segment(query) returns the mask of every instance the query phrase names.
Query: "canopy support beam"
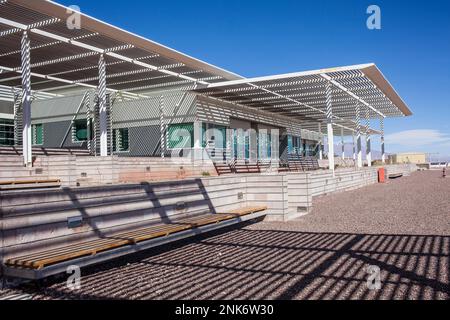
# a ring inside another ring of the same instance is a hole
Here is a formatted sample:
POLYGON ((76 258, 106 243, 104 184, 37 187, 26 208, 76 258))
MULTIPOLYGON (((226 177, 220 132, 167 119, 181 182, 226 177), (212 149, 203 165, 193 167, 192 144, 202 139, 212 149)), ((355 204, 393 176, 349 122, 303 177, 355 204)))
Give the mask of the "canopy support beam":
POLYGON ((356 161, 356 152, 355 139, 355 135, 356 134, 352 133, 352 146, 353 156, 353 160, 356 161))
POLYGON ((160 154, 161 158, 165 159, 166 145, 166 128, 164 110, 164 96, 160 96, 159 106, 160 122, 160 154))
POLYGON ((83 49, 101 54, 126 62, 165 74, 180 78, 181 79, 186 80, 205 85, 209 85, 209 83, 204 81, 199 81, 196 79, 191 77, 167 70, 159 68, 153 65, 148 64, 141 61, 99 48, 76 40, 72 40, 37 28, 30 28, 29 26, 10 20, 0 17, 0 23, 10 26, 14 28, 19 28, 23 30, 28 30, 33 33, 38 35, 44 37, 58 41, 78 47, 83 49))
POLYGON ((99 71, 98 97, 99 99, 99 117, 100 139, 100 156, 104 157, 108 156, 108 123, 106 93, 106 67, 105 62, 104 55, 100 55, 98 67, 99 71))
POLYGON ((332 79, 329 75, 325 74, 321 74, 322 77, 330 82, 342 91, 346 93, 354 99, 361 103, 371 110, 376 113, 380 116, 384 118, 386 116, 385 115, 376 109, 364 100, 359 97, 348 89, 340 84, 340 83, 332 79))
POLYGON ((326 113, 327 121, 327 126, 328 148, 328 155, 329 169, 332 170, 334 176, 335 165, 334 162, 334 138, 333 127, 332 98, 332 89, 331 82, 327 82, 326 87, 326 103, 327 109, 326 113))
POLYGON ((385 145, 384 128, 384 118, 380 118, 380 126, 381 136, 380 134, 381 140, 381 147, 382 159, 382 163, 385 164, 386 162, 385 145))
POLYGON ((366 108, 365 112, 366 128, 366 158, 368 166, 369 167, 373 166, 372 165, 372 161, 371 144, 370 125, 370 112, 369 108, 366 108))
POLYGON ((344 134, 344 130, 341 126, 341 150, 342 160, 345 160, 345 147, 344 134))
POLYGON ((23 123, 22 132, 22 143, 24 166, 28 167, 32 167, 32 145, 31 112, 31 103, 32 95, 31 88, 30 45, 30 41, 29 36, 27 31, 24 31, 22 36, 21 43, 21 59, 22 93, 22 125, 23 123))
POLYGON ((323 160, 323 139, 322 128, 322 124, 320 123, 318 123, 318 130, 320 135, 319 140, 319 146, 318 144, 319 152, 319 159, 322 160, 323 160))
POLYGON ((362 150, 361 131, 361 108, 359 102, 356 103, 356 108, 355 112, 356 116, 356 129, 357 147, 356 151, 357 155, 357 167, 361 169, 363 165, 362 160, 362 150))

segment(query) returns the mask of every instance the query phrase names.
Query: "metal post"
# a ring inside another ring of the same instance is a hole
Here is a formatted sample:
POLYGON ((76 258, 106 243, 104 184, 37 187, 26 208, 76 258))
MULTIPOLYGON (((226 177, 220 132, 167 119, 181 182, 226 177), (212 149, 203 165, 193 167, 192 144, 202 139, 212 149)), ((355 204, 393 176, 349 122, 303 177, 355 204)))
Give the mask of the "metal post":
POLYGON ((193 160, 203 160, 203 146, 202 142, 204 138, 206 142, 207 141, 209 141, 205 134, 205 137, 203 137, 203 132, 202 127, 203 129, 203 124, 202 122, 197 120, 198 121, 194 121, 194 143, 193 156, 193 160))
POLYGON ((356 152, 355 139, 355 135, 356 134, 352 133, 352 146, 353 156, 353 160, 356 161, 356 152))
POLYGON ((92 149, 92 136, 93 136, 92 132, 93 128, 92 127, 92 122, 91 103, 91 92, 87 92, 86 101, 85 103, 86 107, 87 128, 87 148, 89 151, 90 155, 91 155, 95 154, 95 150, 92 149))
POLYGON ((99 109, 99 117, 100 139, 100 156, 104 157, 108 155, 108 121, 107 117, 106 88, 106 65, 105 60, 103 55, 100 55, 98 67, 99 69, 99 83, 98 87, 99 109))
POLYGON ((320 135, 319 140, 319 159, 322 160, 323 160, 323 149, 322 151, 323 142, 322 127, 321 123, 318 123, 318 130, 320 135))
POLYGON ((342 156, 342 160, 345 160, 345 150, 344 133, 344 128, 341 127, 341 143, 342 147, 341 148, 342 156))
POLYGON ((335 166, 334 161, 334 137, 332 121, 332 90, 331 83, 328 81, 326 85, 326 103, 327 109, 326 113, 327 121, 327 126, 328 148, 328 153, 329 169, 333 171, 333 175, 334 173, 335 166))
POLYGON ((365 109, 366 127, 366 158, 368 165, 368 167, 371 167, 372 158, 371 155, 371 145, 370 126, 370 110, 368 107, 365 109))
POLYGON ((23 157, 24 165, 28 167, 32 167, 32 144, 31 121, 31 100, 32 96, 31 89, 31 77, 30 54, 30 40, 27 31, 24 31, 22 36, 21 45, 21 54, 22 88, 22 141, 23 157))
POLYGON ((361 131, 361 112, 360 105, 358 102, 356 105, 356 129, 357 147, 356 151, 357 155, 357 167, 360 168, 363 166, 362 159, 362 150, 361 131))
POLYGON ((385 146, 384 129, 384 118, 382 117, 380 118, 380 122, 381 140, 381 147, 382 159, 382 163, 385 164, 386 162, 385 146))
POLYGON ((160 118, 160 152, 161 158, 165 158, 166 144, 166 129, 164 115, 164 96, 160 96, 159 108, 160 118))

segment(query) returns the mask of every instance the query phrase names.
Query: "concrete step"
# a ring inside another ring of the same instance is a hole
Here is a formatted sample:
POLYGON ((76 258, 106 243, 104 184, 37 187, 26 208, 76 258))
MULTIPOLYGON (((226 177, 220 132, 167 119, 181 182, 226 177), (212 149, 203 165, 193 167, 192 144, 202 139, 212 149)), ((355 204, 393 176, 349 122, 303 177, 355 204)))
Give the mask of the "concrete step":
POLYGON ((3 159, 0 159, 0 169, 13 169, 11 168, 19 169, 24 167, 23 163, 21 162, 2 161, 1 160, 3 159))
POLYGON ((14 155, 10 155, 0 154, 0 161, 4 161, 15 162, 23 163, 23 157, 21 156, 14 155))
POLYGON ((37 184, 35 183, 32 183, 28 184, 21 184, 5 186, 0 186, 0 192, 1 192, 3 196, 5 196, 9 193, 17 192, 19 190, 23 191, 24 190, 28 191, 27 192, 36 190, 49 189, 54 189, 58 188, 62 187, 60 183, 41 183, 37 184))
POLYGON ((11 180, 19 179, 25 177, 37 177, 48 176, 47 172, 43 171, 41 175, 41 173, 37 174, 35 170, 31 170, 23 168, 16 170, 6 170, 0 169, 0 179, 11 178, 11 180))
POLYGON ((90 199, 100 200, 106 203, 115 197, 140 196, 151 198, 157 196, 162 196, 173 193, 195 193, 203 187, 193 180, 186 180, 184 181, 164 182, 153 185, 132 184, 112 185, 96 187, 84 187, 67 189, 65 192, 56 191, 28 193, 27 194, 19 193, 9 195, 2 200, 2 207, 13 206, 22 206, 30 204, 41 204, 64 201, 74 201, 81 202, 90 199))
POLYGON ((13 165, 9 165, 7 164, 3 166, 1 164, 0 167, 0 171, 16 170, 19 171, 28 171, 33 172, 37 170, 35 169, 42 170, 46 170, 46 168, 40 167, 32 167, 28 168, 28 167, 13 165))
POLYGON ((95 219, 99 217, 110 217, 113 219, 122 214, 127 214, 138 219, 143 218, 147 215, 158 215, 163 218, 169 214, 179 214, 187 211, 192 212, 204 211, 209 209, 210 202, 200 194, 183 198, 186 206, 185 210, 178 210, 177 206, 177 202, 181 197, 167 199, 161 200, 161 202, 147 200, 139 201, 132 201, 110 204, 99 203, 98 205, 83 205, 82 209, 78 208, 68 208, 64 210, 44 211, 34 211, 19 214, 15 212, 11 214, 5 213, 3 223, 4 230, 12 230, 26 227, 34 223, 45 224, 66 222, 67 218, 81 215, 86 219, 95 219), (164 210, 160 209, 164 206, 164 210))
MULTIPOLYGON (((57 202, 35 203, 19 206, 4 206, 3 209, 5 216, 10 215, 39 214, 64 212, 72 210, 79 211, 81 207, 85 210, 94 208, 104 210, 102 211, 113 213, 118 206, 122 210, 133 210, 145 208, 155 208, 160 206, 154 197, 139 195, 129 195, 127 196, 120 196, 105 198, 96 198, 80 200, 76 200, 76 199, 57 202)), ((177 194, 174 194, 166 199, 176 199, 188 195, 181 193, 177 194)))
MULTIPOLYGON (((32 150, 33 155, 66 155, 64 154, 73 155, 79 155, 84 156, 82 155, 89 156, 89 150, 80 149, 60 148, 62 149, 56 148, 47 148, 33 147, 32 150)), ((2 146, 0 149, 0 155, 15 155, 20 156, 22 153, 22 147, 8 147, 2 146)))

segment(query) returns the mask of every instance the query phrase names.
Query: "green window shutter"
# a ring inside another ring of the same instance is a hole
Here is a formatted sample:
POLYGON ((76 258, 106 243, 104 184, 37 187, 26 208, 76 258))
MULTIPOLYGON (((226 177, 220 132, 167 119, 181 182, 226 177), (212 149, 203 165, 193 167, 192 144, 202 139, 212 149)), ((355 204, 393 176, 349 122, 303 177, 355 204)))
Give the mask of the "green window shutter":
POLYGON ((120 130, 119 128, 120 136, 120 151, 128 151, 129 149, 129 139, 128 128, 121 128, 120 130))
POLYGON ((9 119, 0 119, 0 145, 7 145, 9 146, 14 145, 14 121, 9 119))
POLYGON ((193 123, 188 123, 186 124, 173 124, 169 125, 168 130, 168 149, 181 148, 193 148, 194 144, 194 128, 193 123), (185 135, 187 131, 189 135, 185 135))
POLYGON ((207 141, 206 136, 207 125, 206 123, 202 123, 201 132, 201 146, 204 148, 206 148, 207 141))
POLYGON ((245 156, 244 154, 245 159, 250 159, 250 139, 248 131, 245 134, 244 138, 244 142, 245 146, 244 145, 245 151, 245 156))
POLYGON ((117 129, 113 129, 113 152, 119 151, 120 152, 124 152, 129 151, 129 133, 128 128, 121 128, 117 129))
POLYGON ((267 138, 267 151, 268 149, 267 154, 268 158, 271 158, 272 156, 272 137, 271 133, 268 133, 267 138))
POLYGON ((42 145, 43 143, 43 125, 41 124, 36 124, 32 125, 32 144, 35 145, 42 145))
POLYGON ((226 149, 227 141, 227 127, 223 126, 217 126, 217 129, 221 132, 222 138, 222 146, 217 146, 225 149, 226 149))
POLYGON ((75 120, 73 125, 74 127, 74 141, 76 142, 87 141, 87 120, 83 119, 79 119, 81 120, 75 120))

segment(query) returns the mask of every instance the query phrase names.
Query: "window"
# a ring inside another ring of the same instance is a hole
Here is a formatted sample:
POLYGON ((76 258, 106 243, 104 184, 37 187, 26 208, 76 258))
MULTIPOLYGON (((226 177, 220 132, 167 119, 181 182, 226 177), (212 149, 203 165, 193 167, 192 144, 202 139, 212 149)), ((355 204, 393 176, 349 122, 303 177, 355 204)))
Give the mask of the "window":
POLYGON ((14 120, 8 119, 0 119, 0 145, 9 146, 15 145, 14 144, 14 120))
POLYGON ((43 145, 43 139, 44 141, 43 132, 43 124, 33 124, 32 127, 32 144, 35 145, 43 145))
POLYGON ((183 124, 170 124, 168 127, 168 149, 173 149, 194 148, 194 127, 193 123, 187 123, 183 124))
POLYGON ((302 153, 302 147, 301 138, 297 136, 289 136, 288 139, 288 153, 291 154, 297 154, 301 155, 302 153))
POLYGON ((121 128, 117 129, 113 129, 113 152, 125 152, 129 151, 129 133, 128 128, 121 128))
POLYGON ((72 127, 73 131, 73 142, 80 142, 87 141, 88 133, 87 126, 87 122, 84 118, 79 120, 75 120, 72 127))
POLYGON ((219 148, 226 149, 227 135, 227 127, 219 125, 207 123, 202 123, 202 147, 207 148, 205 147, 212 148, 219 148))
MULTIPOLYGON (((272 145, 271 147, 272 142, 272 138, 271 133, 267 132, 268 130, 266 131, 260 131, 258 134, 258 157, 261 159, 267 159, 271 158, 272 154, 272 145)), ((288 139, 288 147, 290 143, 289 138, 289 136, 288 139)))
POLYGON ((293 138, 290 134, 288 137, 288 154, 292 154, 294 150, 293 138))

